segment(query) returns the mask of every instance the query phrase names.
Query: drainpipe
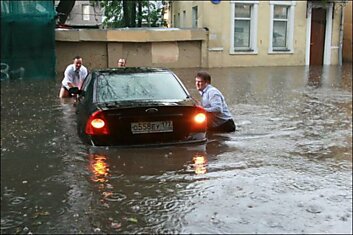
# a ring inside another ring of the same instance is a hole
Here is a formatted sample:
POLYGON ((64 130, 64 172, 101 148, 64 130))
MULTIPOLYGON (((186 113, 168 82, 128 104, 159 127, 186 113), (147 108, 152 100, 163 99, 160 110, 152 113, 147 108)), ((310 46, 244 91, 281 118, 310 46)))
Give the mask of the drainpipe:
POLYGON ((344 13, 343 6, 341 6, 341 13, 340 24, 339 41, 339 49, 338 53, 339 59, 338 57, 339 63, 340 67, 342 64, 342 59, 343 55, 342 57, 343 45, 343 34, 344 18, 344 13))

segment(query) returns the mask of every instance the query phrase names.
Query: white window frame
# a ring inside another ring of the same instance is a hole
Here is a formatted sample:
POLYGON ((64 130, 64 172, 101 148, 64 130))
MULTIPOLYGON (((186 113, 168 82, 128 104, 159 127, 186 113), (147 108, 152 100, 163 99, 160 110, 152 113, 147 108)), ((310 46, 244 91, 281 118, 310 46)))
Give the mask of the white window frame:
POLYGON ((85 21, 90 21, 90 5, 88 4, 82 4, 82 20, 85 21), (88 15, 87 13, 88 10, 88 15))
POLYGON ((258 53, 257 40, 257 31, 258 11, 258 7, 259 1, 253 1, 247 0, 249 1, 244 0, 240 1, 234 1, 234 0, 230 2, 231 6, 230 8, 231 10, 231 15, 230 44, 230 54, 256 54, 258 53), (249 49, 243 50, 245 49, 236 49, 234 46, 234 26, 235 16, 234 18, 235 10, 235 4, 247 4, 251 6, 250 28, 250 45, 249 49))
POLYGON ((293 41, 294 35, 294 20, 296 1, 270 1, 270 23, 269 44, 268 53, 271 54, 283 54, 290 53, 290 54, 294 53, 293 41), (287 29, 286 48, 280 49, 273 48, 273 35, 274 13, 274 8, 276 5, 279 6, 287 6, 288 8, 287 29))

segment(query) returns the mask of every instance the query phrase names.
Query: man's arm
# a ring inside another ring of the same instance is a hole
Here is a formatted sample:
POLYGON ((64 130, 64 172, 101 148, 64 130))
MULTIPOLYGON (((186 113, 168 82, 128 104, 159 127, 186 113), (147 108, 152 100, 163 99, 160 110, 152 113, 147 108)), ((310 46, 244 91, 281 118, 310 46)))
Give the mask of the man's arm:
POLYGON ((70 73, 70 66, 68 66, 65 71, 64 74, 64 85, 66 85, 70 88, 74 87, 73 80, 73 79, 70 73))
POLYGON ((82 77, 80 77, 79 81, 79 85, 78 86, 80 90, 81 88, 83 83, 88 74, 88 70, 84 67, 82 71, 82 77))

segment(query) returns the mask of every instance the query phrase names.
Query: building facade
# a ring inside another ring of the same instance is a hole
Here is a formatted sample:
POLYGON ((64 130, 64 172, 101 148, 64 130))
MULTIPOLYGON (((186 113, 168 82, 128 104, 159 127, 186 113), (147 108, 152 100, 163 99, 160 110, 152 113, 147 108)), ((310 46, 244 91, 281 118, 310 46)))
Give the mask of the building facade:
POLYGON ((343 39, 340 35, 340 30, 343 30, 341 18, 342 8, 346 5, 346 1, 263 1, 248 0, 244 1, 169 1, 169 27, 184 28, 206 28, 209 32, 207 55, 209 67, 259 66, 285 66, 308 65, 334 65, 339 63, 342 49, 342 43, 343 39))
MULTIPOLYGON (((88 0, 76 1, 78 0, 74 1, 74 5, 68 16, 66 21, 65 24, 69 26, 81 28, 100 28, 102 24, 103 15, 103 11, 99 5, 99 3, 95 4, 88 0)), ((56 0, 55 3, 55 7, 57 7, 60 1, 61 0, 56 0)))

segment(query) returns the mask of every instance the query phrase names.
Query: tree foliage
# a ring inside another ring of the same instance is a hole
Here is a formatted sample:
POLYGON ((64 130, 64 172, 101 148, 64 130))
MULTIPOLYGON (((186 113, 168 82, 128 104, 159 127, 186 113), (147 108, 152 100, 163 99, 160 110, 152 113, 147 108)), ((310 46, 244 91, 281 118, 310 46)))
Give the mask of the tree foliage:
POLYGON ((163 18, 166 1, 162 0, 141 0, 137 1, 125 0, 90 0, 94 4, 99 4, 104 10, 104 18, 103 25, 108 28, 135 27, 159 27, 166 26, 166 22, 163 18))

